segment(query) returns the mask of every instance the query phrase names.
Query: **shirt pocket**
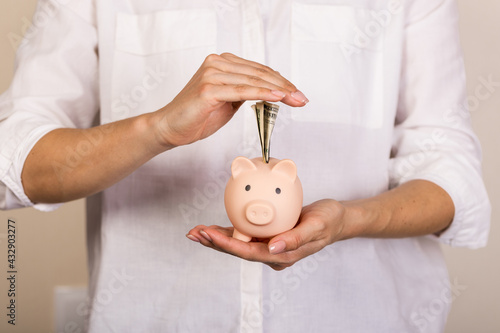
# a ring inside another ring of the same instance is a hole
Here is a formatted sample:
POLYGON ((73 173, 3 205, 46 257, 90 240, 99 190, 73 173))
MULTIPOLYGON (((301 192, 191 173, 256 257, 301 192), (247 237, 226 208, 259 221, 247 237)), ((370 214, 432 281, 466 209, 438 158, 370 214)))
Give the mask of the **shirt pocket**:
POLYGON ((187 9, 185 10, 169 10, 139 15, 124 13, 118 13, 116 21, 115 46, 114 50, 111 95, 111 120, 113 121, 156 110, 167 104, 180 92, 202 63, 207 55, 216 52, 216 39, 217 32, 215 11, 210 9, 187 9))
POLYGON ((362 31, 375 25, 368 9, 343 5, 313 5, 292 3, 291 80, 308 96, 310 103, 300 110, 292 113, 292 118, 297 121, 331 123, 360 126, 370 128, 381 128, 383 121, 383 53, 384 35, 383 28, 370 38, 362 31))

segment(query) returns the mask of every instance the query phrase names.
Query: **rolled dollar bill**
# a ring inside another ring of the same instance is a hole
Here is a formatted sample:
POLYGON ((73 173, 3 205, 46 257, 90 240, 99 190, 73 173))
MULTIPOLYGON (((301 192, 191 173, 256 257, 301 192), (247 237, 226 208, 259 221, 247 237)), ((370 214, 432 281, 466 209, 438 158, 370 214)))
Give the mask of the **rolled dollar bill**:
POLYGON ((263 157, 264 163, 269 163, 270 153, 270 148, 271 136, 274 128, 278 113, 279 109, 279 105, 274 104, 267 102, 263 101, 259 102, 252 106, 256 114, 257 121, 263 157))
POLYGON ((257 122, 257 124, 259 136, 262 152, 263 158, 264 160, 264 151, 263 130, 263 121, 264 117, 263 112, 263 107, 262 102, 259 102, 251 106, 255 111, 257 122))

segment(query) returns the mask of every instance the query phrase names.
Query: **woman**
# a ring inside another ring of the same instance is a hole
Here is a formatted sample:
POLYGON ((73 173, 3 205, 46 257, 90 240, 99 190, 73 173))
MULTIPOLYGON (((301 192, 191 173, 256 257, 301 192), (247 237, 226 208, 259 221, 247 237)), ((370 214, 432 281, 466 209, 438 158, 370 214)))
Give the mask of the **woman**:
POLYGON ((32 205, 41 210, 55 209, 60 202, 88 196, 88 239, 91 303, 88 326, 90 332, 309 332, 381 332, 442 331, 450 304, 449 285, 439 242, 475 248, 486 245, 490 207, 480 174, 480 147, 461 108, 465 95, 462 60, 458 40, 456 7, 452 0, 431 4, 425 1, 317 1, 179 1, 155 2, 86 0, 77 2, 40 2, 36 17, 50 6, 51 20, 35 29, 18 53, 18 67, 11 88, 2 95, 0 104, 1 200, 3 209, 32 205), (229 176, 229 163, 237 156, 257 157, 259 150, 255 120, 246 100, 283 102, 272 143, 275 157, 295 160, 304 189, 304 207, 298 226, 265 242, 242 243, 232 238, 222 199, 224 185, 229 176), (211 251, 183 238, 187 231, 189 239, 248 260, 211 251), (432 307, 436 299, 443 300, 439 312, 432 307))

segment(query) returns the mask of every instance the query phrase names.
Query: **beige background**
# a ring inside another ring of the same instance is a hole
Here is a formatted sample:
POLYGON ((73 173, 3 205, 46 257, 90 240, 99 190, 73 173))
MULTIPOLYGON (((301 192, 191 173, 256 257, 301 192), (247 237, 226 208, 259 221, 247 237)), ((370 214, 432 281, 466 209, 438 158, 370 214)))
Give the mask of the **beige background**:
MULTIPOLYGON (((0 310, 0 332, 54 332, 53 314, 53 288, 58 285, 81 286, 87 284, 85 247, 84 200, 66 204, 56 212, 42 213, 29 209, 0 212, 0 310), (6 273, 6 226, 8 217, 15 220, 17 228, 17 261, 18 265, 17 296, 17 326, 6 325, 7 288, 6 273)), ((500 267, 498 258, 500 253, 500 229, 497 222, 500 218, 497 208, 500 203, 500 179, 497 173, 500 168, 500 158, 498 154, 500 143, 499 125, 500 121, 500 87, 496 87, 490 98, 483 100, 472 112, 473 124, 482 143, 484 156, 484 177, 493 207, 492 226, 488 248, 475 250, 444 248, 451 276, 463 288, 454 300, 446 333, 475 332, 486 333, 500 332, 500 267)), ((500 82, 500 0, 459 0, 461 17, 460 28, 467 70, 469 95, 474 97, 474 90, 480 83, 479 78, 492 75, 494 82, 500 82)), ((0 93, 7 88, 12 76, 15 51, 8 39, 9 33, 22 34, 34 11, 36 0, 2 0, 0 6, 0 93)), ((78 332, 69 328, 68 332, 78 332)))

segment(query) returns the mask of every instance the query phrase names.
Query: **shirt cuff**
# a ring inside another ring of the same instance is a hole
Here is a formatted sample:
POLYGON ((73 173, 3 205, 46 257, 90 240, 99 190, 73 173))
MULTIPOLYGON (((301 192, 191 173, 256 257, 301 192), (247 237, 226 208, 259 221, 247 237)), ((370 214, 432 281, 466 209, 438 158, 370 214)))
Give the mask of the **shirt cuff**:
POLYGON ((475 249, 487 246, 489 230, 489 223, 491 212, 491 208, 488 196, 482 186, 472 190, 469 183, 456 179, 453 181, 435 174, 428 174, 426 175, 416 175, 412 177, 405 178, 402 182, 419 179, 429 181, 439 186, 448 193, 454 203, 455 213, 453 220, 446 230, 437 235, 429 235, 429 237, 453 247, 463 247, 475 249))
POLYGON ((0 156, 0 208, 5 209, 12 209, 26 207, 33 207, 38 210, 43 211, 52 211, 60 207, 62 203, 54 204, 33 203, 28 197, 24 191, 21 176, 25 161, 28 155, 36 143, 45 135, 51 131, 62 127, 60 126, 52 124, 38 126, 27 133, 24 131, 13 134, 10 140, 2 145, 2 153, 0 156))

